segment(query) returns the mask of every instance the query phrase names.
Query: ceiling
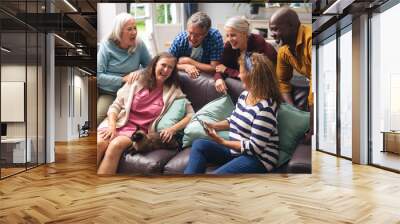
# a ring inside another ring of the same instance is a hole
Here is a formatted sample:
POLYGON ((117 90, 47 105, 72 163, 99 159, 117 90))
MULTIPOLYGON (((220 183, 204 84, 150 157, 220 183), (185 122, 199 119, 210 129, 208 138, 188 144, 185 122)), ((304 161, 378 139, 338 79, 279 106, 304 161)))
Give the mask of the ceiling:
MULTIPOLYGON (((52 32, 56 33, 61 38, 55 37, 55 45, 56 65, 60 65, 79 66, 95 73, 96 69, 96 55, 97 43, 96 38, 97 16, 96 7, 98 0, 68 0, 67 3, 62 0, 0 0, 0 25, 2 32, 2 46, 12 50, 7 56, 10 60, 15 59, 24 60, 26 55, 28 59, 36 55, 37 48, 36 37, 36 33, 52 32), (51 7, 53 13, 49 13, 51 7), (69 44, 62 40, 66 40, 69 44), (35 34, 30 34, 31 31, 35 34)), ((5 55, 3 51, 1 55, 5 55)), ((39 48, 44 46, 39 45, 39 48)))
POLYGON ((324 39, 330 36, 338 30, 343 28, 348 25, 352 23, 353 18, 365 13, 371 12, 375 10, 387 2, 389 0, 314 0, 313 3, 312 19, 313 25, 313 43, 315 44, 324 39))
MULTIPOLYGON (((72 65, 85 67, 95 73, 96 69, 96 59, 97 39, 96 35, 97 25, 97 15, 96 6, 98 2, 120 2, 122 1, 80 0, 68 0, 69 5, 63 0, 47 0, 47 8, 44 0, 0 0, 0 25, 2 32, 2 46, 7 46, 7 49, 12 49, 14 53, 8 54, 9 57, 13 56, 18 57, 33 54, 37 51, 35 36, 28 33, 32 31, 47 32, 53 32, 74 45, 74 47, 58 38, 55 38, 56 65, 72 65), (29 43, 25 52, 25 42, 29 43), (52 8, 52 13, 48 13, 50 8, 52 8), (20 34, 28 32, 27 36, 20 34)), ((351 21, 353 17, 365 12, 377 8, 389 0, 312 0, 304 2, 312 2, 313 41, 317 42, 318 40, 330 35, 340 26, 344 26, 351 21)))

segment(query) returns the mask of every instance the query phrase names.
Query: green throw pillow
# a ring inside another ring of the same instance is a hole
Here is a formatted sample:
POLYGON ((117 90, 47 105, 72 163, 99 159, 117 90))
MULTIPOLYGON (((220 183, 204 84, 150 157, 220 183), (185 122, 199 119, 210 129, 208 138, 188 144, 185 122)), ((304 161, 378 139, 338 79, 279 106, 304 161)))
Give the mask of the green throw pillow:
MULTIPOLYGON (((229 95, 225 95, 212 101, 205 105, 193 116, 191 121, 184 130, 183 144, 183 148, 190 146, 194 140, 201 138, 204 139, 210 139, 203 129, 201 125, 198 120, 201 120, 209 122, 215 122, 223 120, 230 116, 233 111, 235 107, 229 95)), ((225 139, 229 139, 229 131, 221 131, 217 133, 225 139)))
POLYGON ((280 148, 278 166, 280 166, 290 160, 295 149, 299 141, 303 138, 305 133, 309 130, 309 122, 310 116, 309 112, 302 111, 291 105, 282 102, 278 111, 278 121, 279 143, 279 150, 280 148))
POLYGON ((168 128, 174 125, 184 118, 186 114, 186 105, 187 101, 186 98, 182 98, 178 99, 175 99, 168 109, 168 110, 157 124, 156 128, 157 132, 158 132, 166 128, 168 128))

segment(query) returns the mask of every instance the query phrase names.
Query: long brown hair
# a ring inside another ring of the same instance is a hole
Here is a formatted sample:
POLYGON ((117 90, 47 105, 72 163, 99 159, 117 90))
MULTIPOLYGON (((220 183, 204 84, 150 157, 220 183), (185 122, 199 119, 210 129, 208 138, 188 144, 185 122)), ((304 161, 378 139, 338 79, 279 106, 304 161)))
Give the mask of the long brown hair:
POLYGON ((156 88, 156 66, 158 61, 163 58, 171 58, 175 60, 175 65, 171 74, 168 78, 169 79, 165 80, 164 85, 171 87, 172 85, 179 86, 178 80, 177 67, 177 60, 172 54, 165 52, 161 52, 163 53, 160 53, 154 57, 146 68, 142 77, 141 81, 145 88, 152 90, 156 88))
POLYGON ((244 81, 247 87, 249 92, 257 99, 266 99, 270 98, 278 104, 278 107, 282 101, 281 95, 279 90, 277 78, 275 72, 275 68, 273 64, 267 57, 262 54, 256 53, 252 53, 250 56, 251 63, 251 67, 250 71, 247 70, 245 64, 246 63, 245 54, 242 54, 239 59, 239 64, 242 71, 244 70, 247 74, 244 81))

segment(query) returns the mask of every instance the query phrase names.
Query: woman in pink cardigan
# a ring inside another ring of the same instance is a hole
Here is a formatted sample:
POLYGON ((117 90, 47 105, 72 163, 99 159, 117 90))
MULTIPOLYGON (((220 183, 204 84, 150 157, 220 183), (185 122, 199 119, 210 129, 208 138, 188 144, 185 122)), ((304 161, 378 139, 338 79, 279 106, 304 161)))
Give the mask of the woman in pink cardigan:
MULTIPOLYGON (((98 174, 115 174, 117 169, 119 160, 122 153, 132 143, 130 137, 138 128, 147 132, 155 132, 155 127, 158 122, 166 112, 172 102, 176 99, 185 97, 178 85, 178 79, 176 65, 177 62, 175 57, 168 53, 161 53, 154 58, 146 69, 141 78, 131 84, 127 83, 117 92, 117 96, 107 113, 107 118, 98 126, 97 147, 97 154, 98 174)), ((177 132, 185 127, 189 122, 193 113, 193 109, 190 103, 186 103, 186 115, 181 121, 174 125, 161 131, 160 134, 162 140, 167 142, 171 140, 177 132)))

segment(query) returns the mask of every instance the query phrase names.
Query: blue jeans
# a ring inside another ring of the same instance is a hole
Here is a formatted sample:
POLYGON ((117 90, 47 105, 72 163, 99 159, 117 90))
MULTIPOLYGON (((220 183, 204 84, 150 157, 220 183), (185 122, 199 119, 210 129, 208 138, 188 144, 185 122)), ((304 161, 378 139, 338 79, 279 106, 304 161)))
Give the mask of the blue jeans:
POLYGON ((189 161, 185 170, 184 173, 187 174, 205 173, 207 167, 207 163, 211 163, 222 166, 213 172, 215 174, 228 174, 251 173, 266 173, 267 171, 261 162, 254 156, 247 155, 241 154, 236 155, 231 153, 230 149, 213 141, 202 139, 198 139, 193 142, 191 151, 189 161))

